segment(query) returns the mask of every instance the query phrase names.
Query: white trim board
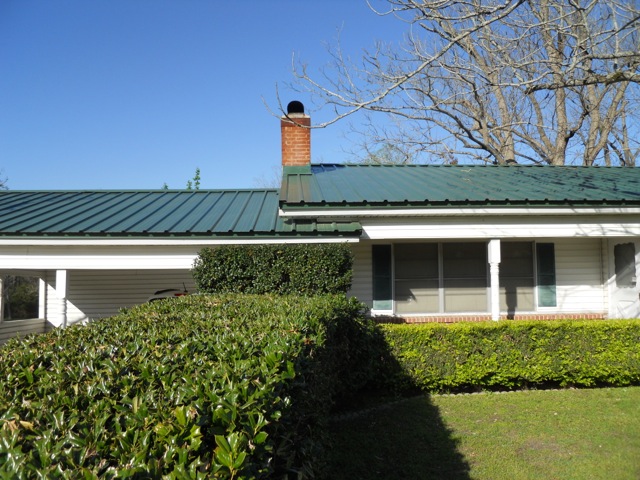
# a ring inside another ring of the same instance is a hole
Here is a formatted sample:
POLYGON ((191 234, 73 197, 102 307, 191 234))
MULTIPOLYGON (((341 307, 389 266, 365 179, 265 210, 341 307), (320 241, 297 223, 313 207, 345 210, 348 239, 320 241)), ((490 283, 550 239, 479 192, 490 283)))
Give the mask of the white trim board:
POLYGON ((272 238, 241 238, 219 239, 205 239, 181 238, 169 239, 141 238, 130 239, 114 238, 70 238, 60 237, 40 238, 32 237, 8 238, 0 238, 0 247, 7 246, 198 246, 203 247, 208 246, 223 245, 272 244, 328 243, 350 243, 359 241, 358 237, 334 237, 324 238, 320 237, 272 238))
POLYGON ((530 238, 633 237, 640 236, 640 219, 636 217, 599 219, 594 217, 580 218, 579 222, 574 219, 563 217, 544 217, 514 218, 510 217, 494 218, 456 218, 421 219, 408 222, 404 222, 391 219, 387 221, 362 221, 363 239, 379 240, 388 239, 483 239, 500 238, 504 239, 521 238, 530 238))
POLYGON ((557 215, 640 215, 640 207, 581 207, 571 208, 567 207, 509 208, 504 207, 466 208, 453 207, 449 208, 387 208, 377 209, 373 208, 367 209, 337 207, 311 208, 295 210, 287 210, 279 209, 279 216, 285 218, 337 218, 404 217, 461 216, 511 216, 534 215, 538 216, 557 215))

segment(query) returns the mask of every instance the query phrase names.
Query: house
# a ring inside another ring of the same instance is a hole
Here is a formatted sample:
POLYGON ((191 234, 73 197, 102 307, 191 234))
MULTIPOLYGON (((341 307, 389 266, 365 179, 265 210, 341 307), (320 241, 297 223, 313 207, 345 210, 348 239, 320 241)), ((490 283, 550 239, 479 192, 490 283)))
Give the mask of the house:
POLYGON ((267 189, 207 191, 0 191, 0 273, 36 276, 41 282, 39 326, 62 326, 111 315, 123 307, 144 302, 155 289, 184 287, 194 290, 190 269, 199 250, 226 244, 313 242, 349 242, 355 254, 352 294, 368 304, 374 315, 412 322, 522 318, 615 318, 640 316, 640 304, 637 274, 640 257, 640 169, 615 167, 563 167, 535 166, 311 164, 311 123, 299 102, 291 102, 288 114, 281 119, 283 179, 280 191, 267 189))

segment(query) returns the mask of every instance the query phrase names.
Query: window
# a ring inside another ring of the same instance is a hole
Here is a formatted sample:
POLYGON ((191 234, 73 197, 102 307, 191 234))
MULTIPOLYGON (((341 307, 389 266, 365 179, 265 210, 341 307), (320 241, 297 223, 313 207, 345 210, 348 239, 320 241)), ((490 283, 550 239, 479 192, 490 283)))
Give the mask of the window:
POLYGON ((439 279, 438 256, 438 244, 401 244, 395 245, 394 255, 395 263, 395 293, 396 309, 398 313, 430 313, 439 311, 439 279))
POLYGON ((636 284, 636 276, 635 247, 634 243, 624 243, 614 245, 614 261, 616 285, 618 287, 634 287, 636 284))
POLYGON ((501 242, 500 287, 500 305, 501 311, 506 311, 509 316, 517 311, 531 311, 535 310, 534 301, 534 275, 533 242, 501 242))
POLYGON ((39 314, 39 279, 35 277, 18 276, 9 275, 2 277, 2 301, 1 303, 3 308, 2 319, 6 321, 24 319, 37 318, 39 314))
POLYGON ((554 244, 550 243, 538 243, 536 246, 537 270, 538 300, 538 306, 543 307, 553 307, 557 306, 556 291, 555 256, 554 244))
POLYGON ((487 311, 487 243, 447 243, 442 246, 444 301, 444 311, 449 313, 456 312, 480 312, 487 311))
POLYGON ((372 248, 373 270, 373 309, 378 310, 391 310, 393 306, 392 303, 392 258, 391 245, 374 245, 372 248))
MULTIPOLYGON (((489 311, 489 272, 487 242, 463 242, 435 243, 400 243, 392 245, 376 245, 372 247, 373 263, 373 309, 391 311, 401 315, 439 313, 477 313, 489 311)), ((554 243, 536 243, 529 241, 507 242, 501 243, 500 281, 500 310, 511 314, 536 311, 536 307, 556 307, 556 281, 554 243)))
POLYGON ((395 270, 394 287, 395 312, 399 314, 454 312, 484 312, 488 310, 487 279, 487 250, 486 243, 461 243, 444 244, 432 243, 410 244, 395 244, 393 250, 393 257, 395 270))

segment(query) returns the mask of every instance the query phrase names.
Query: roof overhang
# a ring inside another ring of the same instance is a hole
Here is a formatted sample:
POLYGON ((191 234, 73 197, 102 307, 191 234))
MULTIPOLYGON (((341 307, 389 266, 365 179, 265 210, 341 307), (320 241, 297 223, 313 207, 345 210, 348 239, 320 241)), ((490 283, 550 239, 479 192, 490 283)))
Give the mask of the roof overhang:
POLYGON ((640 215, 640 206, 585 207, 581 206, 572 207, 560 206, 530 207, 440 207, 422 208, 416 207, 412 208, 390 207, 383 208, 367 207, 356 208, 340 207, 310 207, 281 207, 278 214, 284 218, 300 219, 305 218, 314 218, 326 220, 333 219, 359 219, 381 217, 436 217, 459 216, 521 216, 525 215, 544 216, 609 215, 640 215))
POLYGON ((342 236, 322 236, 254 237, 200 238, 175 238, 171 239, 163 238, 98 238, 84 237, 80 238, 60 237, 0 237, 0 247, 7 246, 102 246, 206 246, 238 244, 272 244, 295 243, 345 243, 359 241, 360 231, 358 235, 342 236))

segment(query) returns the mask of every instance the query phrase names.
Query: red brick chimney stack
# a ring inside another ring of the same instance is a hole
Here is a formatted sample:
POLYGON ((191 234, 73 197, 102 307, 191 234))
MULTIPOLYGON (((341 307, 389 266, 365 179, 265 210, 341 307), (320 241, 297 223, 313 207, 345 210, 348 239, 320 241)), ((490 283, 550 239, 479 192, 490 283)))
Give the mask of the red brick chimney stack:
POLYGON ((287 107, 287 115, 281 118, 282 161, 282 166, 305 166, 309 165, 311 161, 310 148, 310 139, 311 129, 309 128, 311 124, 310 117, 304 113, 304 107, 302 103, 298 101, 291 101, 287 107))

